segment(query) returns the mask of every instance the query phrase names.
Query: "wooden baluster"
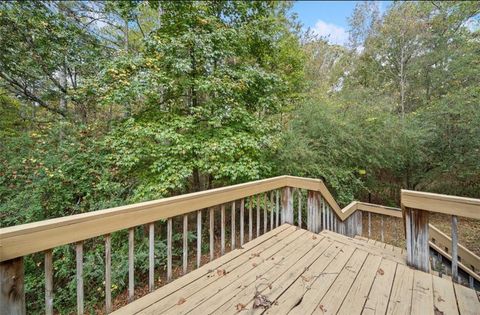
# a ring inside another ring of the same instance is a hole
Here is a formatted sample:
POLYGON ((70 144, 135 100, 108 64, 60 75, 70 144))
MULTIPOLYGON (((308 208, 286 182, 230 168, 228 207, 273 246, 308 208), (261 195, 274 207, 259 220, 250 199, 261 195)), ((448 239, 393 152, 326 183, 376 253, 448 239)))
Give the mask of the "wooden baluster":
POLYGON ((83 314, 84 312, 84 297, 83 274, 83 244, 84 243, 80 242, 76 244, 76 271, 77 293, 77 314, 83 314))
POLYGON ((323 229, 327 229, 326 213, 326 209, 325 202, 324 198, 322 197, 321 201, 322 207, 322 215, 323 229))
POLYGON ((253 213, 252 209, 253 205, 252 206, 253 201, 252 200, 252 196, 250 196, 249 199, 249 241, 251 241, 253 236, 253 213))
POLYGON ((112 310, 111 284, 111 236, 112 235, 109 234, 105 235, 105 301, 106 313, 110 313, 112 310))
POLYGON ((474 279, 470 274, 469 277, 469 286, 471 289, 475 289, 474 284, 474 279))
POLYGON ((182 263, 183 268, 183 272, 184 276, 187 272, 188 264, 188 214, 183 215, 183 252, 182 250, 183 258, 183 265, 182 263))
POLYGON ((326 220, 327 230, 331 230, 330 221, 330 209, 328 205, 326 205, 326 220))
POLYGON ((452 262, 451 266, 452 270, 452 279, 454 282, 458 282, 458 233, 457 229, 458 219, 456 215, 452 215, 451 222, 451 232, 452 248, 451 252, 452 262))
POLYGON ((307 190, 307 230, 311 232, 313 231, 313 201, 314 203, 313 195, 313 191, 309 190, 307 190))
POLYGON ((301 229, 302 227, 302 201, 301 190, 299 189, 297 189, 298 197, 298 225, 301 229))
POLYGON ((236 225, 235 210, 236 212, 235 205, 235 201, 232 202, 231 215, 231 250, 234 250, 236 247, 236 225))
POLYGON ((268 194, 264 193, 264 211, 264 233, 268 232, 267 231, 268 225, 268 221, 267 204, 267 195, 268 194))
POLYGON ((129 274, 129 278, 128 297, 128 301, 129 303, 133 301, 134 299, 134 228, 130 228, 129 231, 129 251, 128 256, 129 274))
POLYGON ((152 292, 154 289, 154 269, 155 271, 154 260, 155 256, 154 251, 155 247, 154 243, 154 223, 150 223, 149 226, 149 292, 152 292))
POLYGON ((275 226, 278 227, 279 225, 279 214, 280 210, 279 203, 279 192, 280 191, 276 190, 276 221, 275 226))
POLYGON ((381 217, 381 242, 384 242, 384 218, 382 214, 381 217))
POLYGON ((275 210, 274 201, 273 191, 271 191, 270 194, 270 225, 271 229, 274 229, 274 214, 275 210))
POLYGON ((209 221, 210 228, 209 226, 210 238, 209 237, 210 244, 210 260, 211 262, 214 258, 214 210, 215 209, 211 208, 209 210, 209 221))
POLYGON ((336 232, 337 232, 337 219, 336 215, 334 211, 332 211, 333 225, 333 231, 336 232))
POLYGON ((19 314, 23 315, 26 314, 26 309, 24 285, 24 257, 19 257, 6 261, 0 262, 0 279, 1 283, 0 292, 0 314, 19 314))
POLYGON ((225 206, 223 203, 221 206, 221 255, 224 255, 225 251, 225 206))
POLYGON ((167 219, 167 280, 168 282, 172 280, 172 218, 167 219))
POLYGON ((260 194, 258 194, 256 200, 256 213, 257 217, 256 224, 256 237, 259 237, 260 233, 260 194))
POLYGON ((240 208, 240 245, 243 246, 244 244, 244 199, 241 199, 240 208))
POLYGON ((368 212, 368 237, 370 240, 371 236, 371 214, 372 213, 368 212))
POLYGON ((202 234, 202 210, 198 210, 197 213, 197 267, 198 269, 201 265, 201 258, 202 252, 201 253, 202 234))
POLYGON ((45 265, 45 313, 49 315, 53 315, 53 259, 52 250, 46 250, 44 259, 45 265))

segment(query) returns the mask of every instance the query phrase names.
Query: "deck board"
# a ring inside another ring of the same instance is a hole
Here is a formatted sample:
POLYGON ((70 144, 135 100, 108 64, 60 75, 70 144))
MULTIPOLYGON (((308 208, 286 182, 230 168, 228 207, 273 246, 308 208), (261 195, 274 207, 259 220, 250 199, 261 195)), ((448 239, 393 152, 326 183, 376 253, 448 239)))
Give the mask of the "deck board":
POLYGON ((237 314, 291 314, 334 313, 341 314, 415 314, 479 314, 480 302, 475 291, 427 273, 411 269, 405 264, 405 255, 391 246, 383 247, 358 237, 352 238, 326 231, 316 234, 285 224, 228 253, 118 310, 113 314, 237 314), (261 298, 270 306, 254 308, 254 301, 261 298))

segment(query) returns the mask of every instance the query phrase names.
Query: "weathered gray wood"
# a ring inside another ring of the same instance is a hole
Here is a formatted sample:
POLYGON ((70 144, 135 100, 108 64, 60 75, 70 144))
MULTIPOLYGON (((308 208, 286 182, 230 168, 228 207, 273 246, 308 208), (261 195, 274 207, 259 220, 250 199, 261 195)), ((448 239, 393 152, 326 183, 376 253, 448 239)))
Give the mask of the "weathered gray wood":
POLYGON ((458 220, 456 215, 452 215, 451 218, 451 229, 452 251, 451 249, 452 262, 451 266, 452 270, 452 280, 456 282, 458 282, 458 232, 457 224, 458 226, 458 220))
POLYGON ((274 214, 275 210, 274 199, 274 194, 272 190, 270 193, 270 208, 269 206, 270 212, 270 225, 271 231, 274 227, 274 214))
POLYGON ((404 212, 405 214, 406 227, 407 259, 407 264, 415 268, 426 272, 430 271, 428 231, 429 214, 428 211, 407 208, 404 212))
POLYGON ((224 255, 225 251, 225 206, 223 203, 221 206, 221 255, 224 255))
POLYGON ((300 189, 297 189, 298 197, 298 225, 301 229, 302 227, 302 193, 300 189))
POLYGON ((383 244, 384 240, 384 217, 383 215, 379 215, 381 216, 381 241, 383 244))
POLYGON ((150 223, 149 226, 149 292, 152 292, 154 289, 154 267, 155 269, 154 262, 154 256, 155 258, 154 251, 154 223, 150 223))
POLYGON ((357 210, 356 212, 357 218, 357 222, 356 235, 358 235, 362 236, 363 234, 363 212, 361 210, 357 210))
POLYGON ((251 241, 253 236, 253 213, 252 209, 253 205, 252 197, 253 196, 249 197, 249 241, 251 241))
POLYGON ((110 313, 112 311, 112 307, 111 284, 111 236, 112 235, 109 234, 105 235, 105 301, 106 313, 110 313))
POLYGON ((371 238, 371 214, 372 213, 368 212, 368 238, 371 238))
POLYGON ((172 218, 167 219, 167 280, 168 282, 172 280, 172 218))
POLYGON ((319 233, 321 230, 321 201, 320 193, 313 191, 308 190, 307 195, 307 229, 315 233, 319 233))
POLYGON ((129 252, 128 256, 129 276, 128 297, 128 301, 129 303, 133 301, 134 299, 134 228, 130 228, 129 231, 129 252))
POLYGON ((314 209, 314 198, 313 194, 314 192, 310 190, 308 190, 307 193, 307 230, 312 232, 314 231, 313 229, 314 209))
POLYGON ((8 314, 22 315, 26 314, 25 294, 24 287, 24 260, 22 256, 17 258, 1 262, 0 263, 0 314, 8 314))
POLYGON ((214 258, 214 210, 215 209, 211 208, 209 210, 209 238, 210 256, 210 260, 211 262, 214 258))
POLYGON ((241 199, 240 208, 240 245, 243 246, 244 244, 244 211, 245 213, 244 204, 244 199, 241 199))
POLYGON ((45 313, 49 315, 53 315, 53 259, 52 250, 46 250, 45 253, 44 261, 45 261, 44 265, 45 275, 45 313))
POLYGON ((293 203, 292 192, 292 188, 290 187, 285 187, 283 188, 282 189, 282 215, 281 219, 282 224, 285 223, 294 224, 293 203))
POLYGON ((184 276, 187 272, 188 266, 188 216, 186 213, 183 217, 183 239, 182 262, 183 272, 184 276))
POLYGON ((267 195, 265 192, 263 195, 264 203, 263 201, 264 207, 264 221, 263 219, 264 227, 264 235, 267 231, 268 227, 268 221, 267 204, 267 195))
POLYGON ((474 286, 474 279, 470 274, 469 276, 469 287, 472 289, 476 288, 474 286))
POLYGON ((202 252, 201 253, 202 234, 202 210, 198 210, 197 213, 197 267, 198 269, 201 265, 201 258, 202 252))
POLYGON ((322 210, 321 209, 322 215, 322 229, 327 229, 326 211, 326 204, 324 199, 322 196, 321 200, 321 204, 322 210))
POLYGON ((76 267, 77 301, 77 314, 83 314, 84 312, 84 296, 83 273, 83 244, 84 243, 80 242, 76 244, 76 267))
POLYGON ((256 200, 256 217, 256 237, 259 237, 260 235, 260 225, 261 221, 260 210, 260 194, 258 194, 256 200))
POLYGON ((330 208, 327 204, 326 207, 326 222, 327 230, 331 230, 331 217, 330 208))
POLYGON ((279 225, 280 210, 279 199, 279 191, 277 190, 275 191, 276 195, 276 219, 275 219, 276 221, 275 226, 278 227, 279 225))
POLYGON ((236 212, 236 208, 235 201, 232 202, 231 213, 231 250, 234 250, 236 247, 236 216, 235 218, 236 212))

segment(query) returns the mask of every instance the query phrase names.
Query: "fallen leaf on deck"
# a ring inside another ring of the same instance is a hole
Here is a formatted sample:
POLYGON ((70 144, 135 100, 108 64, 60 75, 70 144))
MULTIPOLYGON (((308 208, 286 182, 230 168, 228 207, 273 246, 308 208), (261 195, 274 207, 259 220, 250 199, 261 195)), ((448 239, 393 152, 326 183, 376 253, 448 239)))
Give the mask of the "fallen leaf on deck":
POLYGON ((255 294, 253 306, 253 309, 261 308, 268 309, 272 304, 272 302, 267 299, 267 297, 261 294, 257 291, 255 294))
POLYGON ((303 281, 308 282, 310 281, 310 279, 302 275, 301 277, 303 281))
POLYGON ((378 274, 380 275, 384 275, 384 273, 383 269, 379 268, 377 271, 378 274))
POLYGON ((245 309, 246 307, 247 306, 241 303, 240 303, 236 305, 236 310, 239 312, 245 309))
POLYGON ((252 263, 252 265, 254 268, 258 265, 256 263, 252 263))
POLYGON ((317 238, 314 234, 312 237, 313 240, 316 240, 317 238))
POLYGON ((226 273, 225 269, 217 269, 217 274, 218 276, 222 276, 226 275, 226 273))
POLYGON ((177 303, 177 305, 180 305, 186 302, 186 299, 184 298, 180 298, 177 303))
POLYGON ((440 295, 437 300, 439 301, 437 302, 444 302, 445 301, 440 295))
POLYGON ((319 306, 319 308, 322 312, 326 312, 328 310, 325 308, 324 307, 322 304, 319 306))

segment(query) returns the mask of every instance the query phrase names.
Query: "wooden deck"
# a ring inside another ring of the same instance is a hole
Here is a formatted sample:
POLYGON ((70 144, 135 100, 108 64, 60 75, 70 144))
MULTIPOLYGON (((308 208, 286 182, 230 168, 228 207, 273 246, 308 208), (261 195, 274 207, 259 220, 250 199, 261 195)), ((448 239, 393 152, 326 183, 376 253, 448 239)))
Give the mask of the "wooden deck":
POLYGON ((401 249, 388 245, 348 237, 327 231, 316 234, 285 224, 243 245, 242 249, 236 249, 118 310, 114 314, 233 314, 237 313, 274 314, 386 314, 480 314, 480 303, 477 293, 473 290, 453 283, 445 279, 407 267, 405 255, 401 249))

